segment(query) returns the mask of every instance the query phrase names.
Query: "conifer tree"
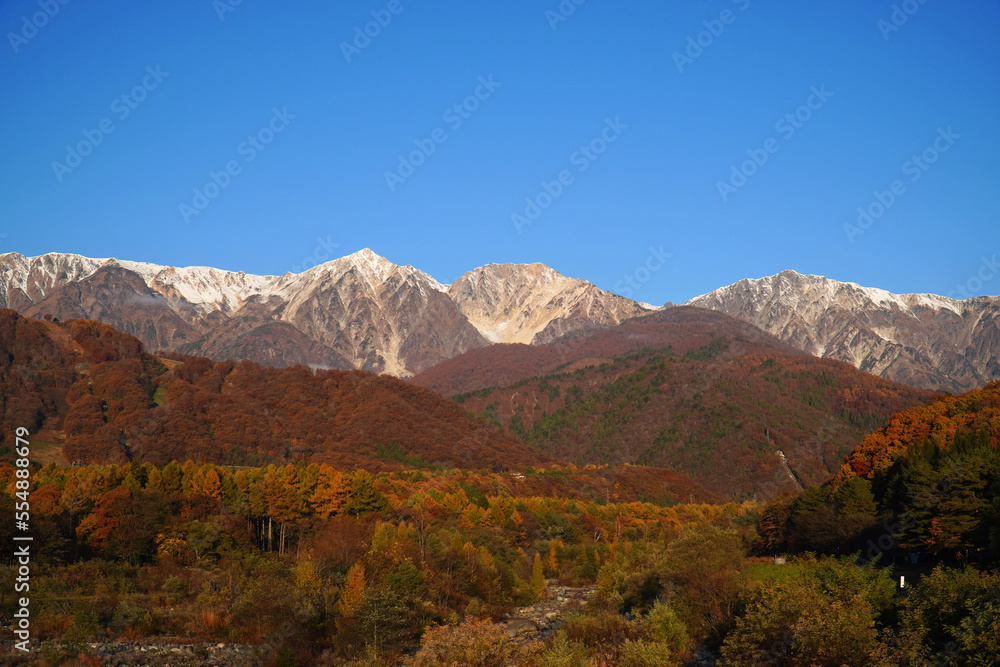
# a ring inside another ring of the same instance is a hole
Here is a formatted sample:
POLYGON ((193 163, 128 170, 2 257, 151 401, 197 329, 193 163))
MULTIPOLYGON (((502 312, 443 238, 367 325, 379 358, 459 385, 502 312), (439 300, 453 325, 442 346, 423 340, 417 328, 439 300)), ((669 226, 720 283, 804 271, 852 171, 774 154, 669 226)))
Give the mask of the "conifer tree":
POLYGON ((909 498, 909 526, 905 535, 904 544, 914 550, 925 549, 935 554, 950 553, 966 557, 969 549, 974 546, 974 538, 980 526, 981 514, 988 506, 981 493, 987 482, 983 475, 984 460, 974 456, 948 457, 936 469, 926 464, 916 469, 906 487, 909 498))
POLYGON ((310 499, 310 504, 318 516, 325 520, 340 513, 350 498, 350 479, 341 473, 324 465, 320 470, 315 490, 310 499))
POLYGON ((390 508, 387 500, 383 494, 375 487, 373 477, 366 471, 362 470, 353 474, 351 482, 349 499, 343 509, 343 513, 357 517, 368 513, 385 511, 390 508))
POLYGON ((213 466, 204 475, 204 479, 202 489, 202 494, 218 500, 222 499, 222 486, 220 478, 216 470, 213 466))
POLYGON ((871 490, 871 484, 868 480, 857 476, 849 479, 838 486, 834 493, 834 499, 837 514, 841 516, 856 515, 862 515, 870 519, 876 519, 877 511, 875 500, 871 490))

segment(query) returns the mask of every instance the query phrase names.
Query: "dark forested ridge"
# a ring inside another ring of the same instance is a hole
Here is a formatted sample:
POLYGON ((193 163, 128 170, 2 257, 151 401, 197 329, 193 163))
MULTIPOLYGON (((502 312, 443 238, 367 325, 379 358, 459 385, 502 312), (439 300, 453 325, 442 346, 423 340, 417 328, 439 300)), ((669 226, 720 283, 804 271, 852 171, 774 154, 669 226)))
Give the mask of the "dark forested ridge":
POLYGON ((954 396, 945 396, 925 406, 918 406, 895 415, 883 426, 866 437, 847 459, 839 475, 840 481, 856 475, 872 480, 884 476, 894 464, 913 455, 915 448, 931 448, 946 452, 961 449, 969 439, 996 442, 1000 437, 1000 382, 994 382, 981 389, 954 396))
MULTIPOLYGON (((927 399, 927 393, 864 374, 840 362, 777 354, 751 354, 732 359, 714 360, 712 345, 684 356, 668 350, 647 350, 491 390, 485 389, 455 397, 462 405, 487 419, 495 419, 513 434, 558 459, 586 463, 637 463, 667 467, 690 475, 715 489, 766 497, 804 485, 822 483, 837 472, 844 457, 870 429, 875 428, 896 411, 927 399)), ((715 347, 725 347, 728 341, 718 338, 715 347)))
POLYGON ((868 436, 851 454, 830 489, 847 489, 866 498, 869 488, 877 510, 901 527, 901 544, 912 552, 922 551, 937 557, 962 563, 975 562, 997 563, 1000 559, 1000 382, 992 382, 982 389, 955 396, 947 396, 926 406, 916 407, 893 416, 886 425, 868 436))

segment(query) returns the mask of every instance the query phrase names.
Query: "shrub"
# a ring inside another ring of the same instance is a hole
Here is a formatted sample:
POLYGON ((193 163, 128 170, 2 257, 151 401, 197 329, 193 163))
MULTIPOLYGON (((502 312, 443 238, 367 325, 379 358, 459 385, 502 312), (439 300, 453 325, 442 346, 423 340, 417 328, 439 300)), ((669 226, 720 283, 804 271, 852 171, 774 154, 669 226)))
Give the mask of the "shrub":
POLYGON ((172 595, 182 595, 188 593, 188 584, 182 579, 174 574, 167 577, 167 578, 163 586, 163 591, 172 595))
POLYGON ((938 566, 933 572, 922 579, 907 599, 901 615, 903 628, 904 650, 915 663, 935 655, 951 664, 963 665, 986 664, 976 662, 973 656, 994 657, 1000 652, 1000 574, 981 573, 973 568, 959 570, 938 566))
POLYGON ((575 614, 569 615, 565 618, 563 627, 568 640, 582 644, 588 647, 612 646, 619 645, 630 639, 638 639, 639 631, 637 625, 619 614, 612 612, 599 612, 591 614, 575 614))
POLYGON ((738 602, 739 590, 739 571, 744 564, 745 555, 739 537, 734 533, 706 524, 698 524, 686 530, 682 536, 668 545, 664 564, 666 583, 674 590, 673 607, 680 612, 687 626, 696 637, 723 637, 732 623, 738 602))
POLYGON ((754 590, 748 603, 746 613, 739 618, 723 644, 722 655, 728 664, 738 667, 767 664, 777 667, 804 665, 838 665, 879 666, 887 664, 884 647, 879 640, 875 624, 876 611, 863 590, 858 590, 848 597, 843 590, 828 594, 810 575, 799 581, 777 583, 754 590))
POLYGON ((667 645, 639 640, 640 641, 627 641, 620 647, 618 663, 619 667, 677 667, 683 663, 667 645))
POLYGON ((425 633, 419 651, 403 663, 407 667, 435 667, 439 666, 458 667, 505 667, 515 665, 530 664, 531 659, 538 649, 534 645, 514 642, 502 627, 487 620, 468 620, 458 625, 448 625, 430 629, 425 633))
POLYGON ((541 655, 536 663, 537 667, 587 667, 591 664, 587 657, 587 650, 585 646, 579 643, 569 641, 565 630, 560 630, 555 636, 547 650, 541 655))
POLYGON ((649 642, 664 644, 676 653, 686 653, 690 648, 691 641, 687 628, 670 605, 665 602, 657 601, 652 609, 641 621, 641 631, 643 639, 649 642))

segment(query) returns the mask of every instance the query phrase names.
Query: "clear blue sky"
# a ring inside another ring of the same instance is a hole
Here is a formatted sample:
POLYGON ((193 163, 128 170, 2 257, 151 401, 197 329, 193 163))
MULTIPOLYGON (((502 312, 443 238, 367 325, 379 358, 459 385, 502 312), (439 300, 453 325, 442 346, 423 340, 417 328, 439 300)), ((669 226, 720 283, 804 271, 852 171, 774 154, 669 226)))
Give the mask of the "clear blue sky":
MULTIPOLYGON (((901 292, 950 293, 981 271, 982 258, 1000 254, 1000 3, 984 0, 926 0, 897 30, 887 31, 894 2, 675 2, 587 0, 557 24, 546 11, 559 12, 558 1, 399 2, 387 25, 348 61, 341 47, 391 4, 387 1, 269 3, 247 0, 220 15, 221 2, 95 4, 72 0, 34 31, 22 23, 41 11, 38 0, 0 1, 0 235, 0 250, 32 255, 55 251, 280 275, 317 256, 317 237, 336 244, 337 257, 367 246, 397 263, 417 266, 445 283, 486 262, 540 262, 613 291, 626 274, 642 280, 631 296, 646 302, 682 301, 725 284, 790 268, 901 292), (566 169, 571 180, 533 223, 517 230, 511 218, 566 169), (179 208, 232 160, 239 171, 203 210, 185 220, 179 208), (906 190, 851 243, 844 229, 897 179, 906 190), (775 152, 724 202, 717 183, 770 140, 775 152), (433 154, 391 190, 384 174, 439 129, 433 154), (114 127, 71 172, 52 166, 104 122, 114 127), (915 182, 904 164, 950 127, 954 136, 915 182), (830 93, 792 133, 775 125, 824 85, 830 93), (616 139, 591 160, 574 151, 600 137, 610 117, 628 126, 604 133, 616 139), (702 34, 703 50, 679 69, 676 58, 707 26, 722 34, 702 34), (444 112, 473 95, 490 75, 499 87, 481 88, 466 118, 444 112), (670 257, 657 272, 636 271, 660 245, 670 257), (241 143, 273 123, 277 131, 261 151, 241 143), (274 108, 296 116, 274 120, 274 108)), ((978 293, 1000 294, 1000 273, 978 287, 978 293)))

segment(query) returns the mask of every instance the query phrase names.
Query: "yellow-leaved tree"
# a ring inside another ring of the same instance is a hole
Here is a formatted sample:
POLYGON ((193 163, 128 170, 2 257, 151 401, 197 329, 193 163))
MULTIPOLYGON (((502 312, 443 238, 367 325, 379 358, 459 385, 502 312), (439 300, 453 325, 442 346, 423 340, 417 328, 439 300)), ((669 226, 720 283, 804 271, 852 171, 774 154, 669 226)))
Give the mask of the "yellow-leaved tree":
POLYGON ((365 569, 362 563, 356 562, 348 572, 347 578, 338 607, 340 612, 344 616, 350 616, 362 600, 366 583, 365 569))

